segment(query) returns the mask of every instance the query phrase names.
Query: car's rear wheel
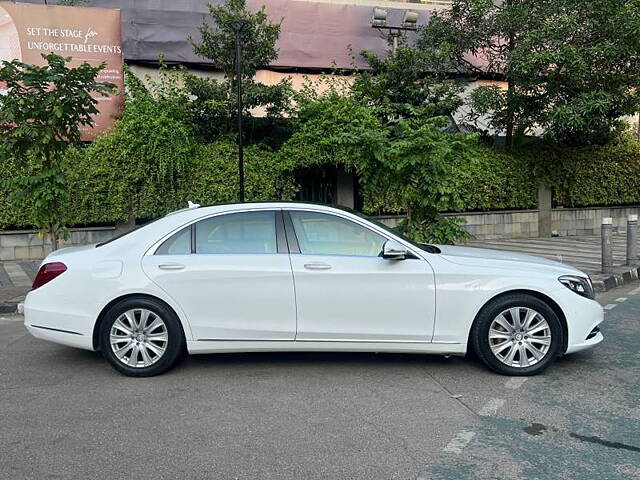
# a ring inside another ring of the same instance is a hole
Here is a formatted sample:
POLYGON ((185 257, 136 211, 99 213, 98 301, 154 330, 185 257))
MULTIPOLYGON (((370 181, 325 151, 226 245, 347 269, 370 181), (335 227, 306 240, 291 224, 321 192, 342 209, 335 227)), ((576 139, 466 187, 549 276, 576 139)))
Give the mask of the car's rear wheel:
POLYGON ((472 328, 470 340, 476 354, 488 367, 499 373, 507 375, 534 375, 544 370, 559 355, 563 340, 563 329, 557 315, 549 305, 537 297, 524 294, 513 294, 500 297, 486 305, 479 314, 472 328))
POLYGON ((125 375, 138 377, 158 375, 173 366, 184 348, 184 340, 179 320, 174 312, 161 302, 148 298, 130 298, 118 303, 107 312, 101 325, 100 338, 100 345, 102 353, 114 368, 125 375))

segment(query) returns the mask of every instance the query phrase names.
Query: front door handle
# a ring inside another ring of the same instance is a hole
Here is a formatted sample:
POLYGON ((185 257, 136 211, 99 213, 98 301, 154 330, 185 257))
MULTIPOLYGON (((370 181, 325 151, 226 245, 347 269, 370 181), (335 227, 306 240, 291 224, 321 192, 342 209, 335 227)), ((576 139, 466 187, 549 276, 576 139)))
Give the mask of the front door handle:
POLYGON ((157 268, 164 270, 181 270, 185 268, 185 266, 180 264, 160 264, 157 268))
POLYGON ((304 264, 304 268, 310 270, 327 270, 332 268, 330 264, 322 263, 318 262, 320 263, 312 263, 304 264))

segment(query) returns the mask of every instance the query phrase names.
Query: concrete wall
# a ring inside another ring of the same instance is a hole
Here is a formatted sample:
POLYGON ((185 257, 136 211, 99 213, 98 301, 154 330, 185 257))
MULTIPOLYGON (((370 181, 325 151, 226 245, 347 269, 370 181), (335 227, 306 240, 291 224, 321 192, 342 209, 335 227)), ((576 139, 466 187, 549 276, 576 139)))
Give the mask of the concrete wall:
MULTIPOLYGON (((465 228, 477 239, 505 239, 538 237, 538 210, 521 210, 517 211, 485 212, 446 215, 462 217, 466 220, 465 228)), ((625 231, 628 214, 639 214, 640 206, 574 209, 552 209, 552 228, 559 236, 592 235, 599 235, 602 217, 613 217, 614 231, 625 231)), ((50 241, 42 238, 34 231, 9 231, 0 233, 0 261, 15 260, 36 260, 44 258, 51 250, 50 241)), ((71 230, 69 240, 60 242, 66 246, 70 246, 97 243, 110 239, 115 235, 115 227, 102 227, 100 228, 85 228, 71 230)), ((392 227, 396 225, 401 216, 384 216, 375 218, 392 227)))
POLYGON ((561 236, 590 235, 600 235, 601 224, 604 217, 609 217, 613 218, 614 231, 626 231, 626 225, 628 216, 632 214, 638 215, 640 211, 640 206, 630 206, 626 207, 593 208, 587 209, 572 208, 554 209, 552 212, 552 230, 558 231, 561 236))
MULTIPOLYGON (((41 238, 36 231, 26 231, 16 231, 0 232, 0 261, 11 260, 38 260, 43 258, 51 252, 51 244, 47 237, 41 238)), ((75 246, 101 242, 113 238, 115 229, 114 227, 104 227, 102 228, 84 228, 71 230, 68 240, 60 240, 61 245, 66 246, 75 246)))
MULTIPOLYGON (((475 238, 488 240, 538 237, 538 210, 519 210, 517 211, 485 212, 458 214, 446 214, 446 216, 455 216, 463 218, 466 222, 465 227, 475 238)), ((603 217, 613 217, 614 230, 625 231, 628 214, 639 214, 640 206, 628 206, 630 207, 575 208, 567 208, 553 209, 551 213, 552 232, 560 236, 593 235, 600 235, 600 228, 603 217)), ((401 217, 397 216, 387 216, 376 218, 389 226, 394 226, 401 217)))

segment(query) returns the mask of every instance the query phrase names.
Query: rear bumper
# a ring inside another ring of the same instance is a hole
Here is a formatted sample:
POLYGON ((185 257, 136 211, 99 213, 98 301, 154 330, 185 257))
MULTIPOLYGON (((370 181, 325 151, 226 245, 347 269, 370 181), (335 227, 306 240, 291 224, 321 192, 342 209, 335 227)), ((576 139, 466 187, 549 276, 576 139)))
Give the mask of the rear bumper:
POLYGON ((30 325, 25 322, 25 327, 31 335, 37 338, 64 345, 94 351, 92 339, 84 335, 74 332, 58 330, 52 328, 34 325, 30 325))
POLYGON ((40 308, 34 297, 33 292, 29 292, 25 300, 24 309, 24 324, 29 333, 37 338, 69 346, 93 351, 93 321, 88 317, 72 313, 58 311, 52 306, 47 306, 40 308))

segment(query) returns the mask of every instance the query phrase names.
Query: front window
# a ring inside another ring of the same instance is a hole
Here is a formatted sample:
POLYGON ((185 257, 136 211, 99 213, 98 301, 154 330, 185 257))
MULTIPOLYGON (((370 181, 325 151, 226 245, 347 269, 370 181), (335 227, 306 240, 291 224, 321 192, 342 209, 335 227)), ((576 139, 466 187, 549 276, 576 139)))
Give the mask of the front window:
POLYGON ((350 255, 355 256, 367 256, 374 257, 379 255, 383 248, 386 238, 358 224, 334 215, 315 212, 301 211, 289 211, 299 245, 301 254, 350 255))

